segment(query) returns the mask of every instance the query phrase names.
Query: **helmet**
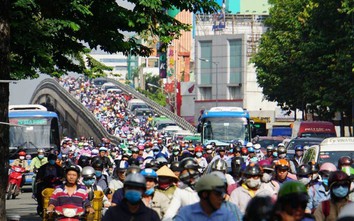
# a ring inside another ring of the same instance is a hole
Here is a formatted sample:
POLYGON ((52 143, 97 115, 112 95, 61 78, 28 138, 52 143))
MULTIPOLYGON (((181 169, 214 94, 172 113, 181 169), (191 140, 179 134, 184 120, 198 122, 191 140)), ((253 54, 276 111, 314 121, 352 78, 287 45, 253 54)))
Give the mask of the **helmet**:
POLYGON ((173 161, 170 166, 170 168, 173 172, 176 171, 181 171, 180 162, 178 161, 173 161))
POLYGON ((21 151, 17 154, 20 156, 26 156, 26 152, 25 151, 21 151))
POLYGON ((283 146, 279 146, 277 152, 279 153, 277 154, 282 154, 286 153, 286 148, 283 146))
POLYGON ((205 149, 208 150, 212 150, 213 148, 213 146, 209 144, 207 145, 206 145, 205 149))
POLYGON ((220 146, 218 150, 219 152, 222 151, 226 151, 226 147, 224 146, 220 146))
POLYGON ((285 147, 285 144, 283 143, 279 143, 277 146, 278 148, 281 147, 285 147))
POLYGON ((211 170, 214 171, 221 171, 225 173, 227 172, 227 164, 225 160, 221 159, 217 159, 211 163, 211 170))
POLYGON ((255 151, 254 147, 248 147, 247 149, 249 153, 254 153, 255 151))
POLYGON ((274 150, 274 146, 272 145, 268 145, 266 148, 267 151, 273 151, 274 150))
POLYGON ((157 174, 154 170, 150 168, 147 168, 143 170, 139 173, 142 174, 145 178, 156 179, 157 179, 158 175, 157 174))
POLYGON ((208 174, 203 176, 196 182, 195 189, 198 193, 204 191, 209 191, 216 190, 216 191, 224 193, 225 192, 225 188, 224 183, 218 176, 212 174, 208 174))
POLYGON ((78 161, 78 165, 82 167, 82 168, 86 166, 89 166, 90 162, 90 158, 87 156, 82 155, 82 157, 81 155, 78 161))
POLYGON ((336 166, 332 163, 328 162, 324 163, 323 163, 320 168, 319 171, 325 171, 332 172, 337 170, 336 166))
POLYGON ((290 166, 288 161, 284 159, 278 159, 280 160, 276 161, 275 166, 276 169, 280 168, 281 169, 289 169, 290 166))
POLYGON ((185 158, 181 161, 179 166, 182 170, 187 169, 192 169, 197 170, 199 166, 197 162, 192 157, 188 157, 186 158, 185 158))
POLYGON ((103 169, 104 167, 102 160, 98 159, 94 160, 92 163, 92 167, 95 169, 103 169))
POLYGON ((121 161, 116 162, 116 170, 118 171, 122 171, 127 170, 128 166, 129 168, 129 164, 128 162, 124 160, 119 160, 121 161))
POLYGON ((156 160, 152 159, 149 159, 145 161, 146 163, 145 164, 145 168, 148 168, 157 169, 157 164, 156 160))
POLYGON ((243 155, 247 155, 248 153, 248 149, 246 147, 242 147, 241 150, 241 154, 243 155))
POLYGON ((310 161, 309 163, 308 161, 308 165, 310 165, 311 169, 311 171, 309 172, 314 173, 318 173, 319 171, 319 164, 314 161, 310 161))
POLYGON ((262 170, 260 166, 258 164, 250 163, 251 164, 247 165, 245 169, 243 174, 245 175, 252 176, 261 176, 262 174, 262 170))
POLYGON ((298 181, 289 181, 282 184, 278 193, 278 197, 284 197, 289 195, 298 194, 307 194, 307 190, 305 185, 302 183, 298 181))
POLYGON ((105 151, 106 153, 107 149, 106 147, 100 147, 99 150, 100 151, 98 152, 105 151))
POLYGON ((257 143, 258 144, 254 144, 254 149, 259 150, 261 147, 261 145, 257 143))
POLYGON ((132 153, 139 153, 139 149, 137 147, 133 147, 131 150, 132 153))
POLYGON ((297 145, 294 147, 295 151, 303 151, 303 146, 301 145, 297 145))
POLYGON ((312 173, 311 170, 311 166, 307 164, 302 164, 304 165, 300 165, 297 169, 297 176, 303 177, 307 176, 306 177, 312 173))
POLYGON ((347 156, 343 156, 339 158, 338 163, 338 169, 342 169, 340 168, 344 165, 351 165, 353 162, 351 158, 352 157, 347 156))
POLYGON ((146 189, 146 181, 144 176, 139 173, 131 173, 125 178, 124 183, 124 187, 128 186, 139 187, 145 189, 146 189))
POLYGON ((198 146, 195 148, 195 152, 203 152, 203 148, 200 146, 198 146))
POLYGON ((235 146, 233 150, 234 153, 240 153, 241 151, 241 147, 239 146, 235 146))
POLYGON ((253 147, 253 143, 251 142, 247 142, 246 147, 248 148, 253 147))
POLYGON ((274 171, 274 169, 272 163, 268 160, 262 160, 258 162, 259 166, 264 170, 269 170, 274 171))
POLYGON ((95 169, 93 167, 89 166, 85 166, 82 170, 82 177, 85 178, 94 178, 95 176, 95 169))
POLYGON ((132 165, 128 167, 126 173, 126 175, 136 173, 140 173, 141 170, 139 166, 133 165, 132 165))
POLYGON ((40 153, 44 153, 45 152, 44 149, 38 149, 38 155, 40 153))
POLYGON ((350 184, 350 178, 345 172, 341 171, 335 171, 331 173, 328 180, 329 187, 331 188, 331 186, 335 184, 340 182, 341 183, 348 183, 349 186, 350 184))
POLYGON ((75 171, 79 177, 80 175, 80 168, 74 165, 71 165, 67 167, 66 166, 65 173, 66 174, 70 171, 75 171))

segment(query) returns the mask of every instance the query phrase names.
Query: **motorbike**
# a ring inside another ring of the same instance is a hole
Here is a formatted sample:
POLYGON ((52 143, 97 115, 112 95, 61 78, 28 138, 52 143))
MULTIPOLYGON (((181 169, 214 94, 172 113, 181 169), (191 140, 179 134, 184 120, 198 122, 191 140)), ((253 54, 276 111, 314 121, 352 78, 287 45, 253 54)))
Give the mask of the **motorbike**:
POLYGON ((49 213, 49 216, 54 218, 54 220, 67 221, 80 221, 80 220, 83 216, 85 213, 85 209, 81 207, 80 207, 70 204, 63 206, 56 206, 54 211, 52 212, 54 213, 49 213))
POLYGON ((6 199, 9 200, 10 198, 15 199, 19 194, 21 190, 21 185, 23 177, 23 175, 26 171, 26 169, 20 166, 12 166, 10 171, 9 176, 8 183, 6 191, 6 199))

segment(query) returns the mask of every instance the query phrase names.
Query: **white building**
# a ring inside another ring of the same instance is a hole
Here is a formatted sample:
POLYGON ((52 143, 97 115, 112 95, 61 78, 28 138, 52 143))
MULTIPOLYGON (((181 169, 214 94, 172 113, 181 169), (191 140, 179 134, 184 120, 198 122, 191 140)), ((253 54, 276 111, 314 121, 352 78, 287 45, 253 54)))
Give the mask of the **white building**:
POLYGON ((251 55, 256 52, 261 35, 267 30, 263 23, 265 15, 243 14, 235 14, 233 15, 226 15, 224 22, 216 23, 212 16, 196 16, 195 35, 195 66, 196 84, 195 113, 199 113, 201 109, 208 109, 214 106, 238 106, 249 110, 251 116, 258 117, 268 117, 274 122, 276 103, 264 100, 262 90, 257 83, 255 67, 250 62, 251 55))

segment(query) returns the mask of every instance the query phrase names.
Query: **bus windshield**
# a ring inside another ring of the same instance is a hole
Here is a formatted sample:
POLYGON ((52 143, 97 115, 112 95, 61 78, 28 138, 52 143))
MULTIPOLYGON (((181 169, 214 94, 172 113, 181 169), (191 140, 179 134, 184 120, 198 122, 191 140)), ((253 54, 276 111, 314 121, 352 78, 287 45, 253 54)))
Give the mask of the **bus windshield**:
POLYGON ((11 124, 10 129, 10 147, 23 147, 27 149, 30 148, 50 148, 51 144, 50 143, 51 122, 52 118, 11 118, 10 121, 11 124), (15 124, 19 126, 15 126, 15 124))
POLYGON ((249 126, 247 119, 242 117, 238 118, 228 117, 223 118, 206 118, 204 122, 204 131, 203 136, 204 140, 217 140, 222 142, 229 143, 233 141, 242 140, 248 140, 249 132, 249 126))

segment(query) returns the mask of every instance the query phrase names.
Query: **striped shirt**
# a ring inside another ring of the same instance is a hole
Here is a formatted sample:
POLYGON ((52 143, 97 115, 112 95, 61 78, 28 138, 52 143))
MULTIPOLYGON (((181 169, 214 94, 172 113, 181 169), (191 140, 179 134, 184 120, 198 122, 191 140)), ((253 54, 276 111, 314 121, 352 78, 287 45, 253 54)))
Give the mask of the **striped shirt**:
POLYGON ((65 188, 65 187, 64 183, 63 185, 57 186, 50 199, 49 204, 53 204, 55 206, 62 206, 70 204, 70 205, 74 205, 78 207, 82 207, 85 208, 88 206, 90 206, 90 202, 88 198, 88 194, 86 191, 86 187, 82 185, 78 184, 77 183, 77 188, 75 192, 70 196, 65 188))

